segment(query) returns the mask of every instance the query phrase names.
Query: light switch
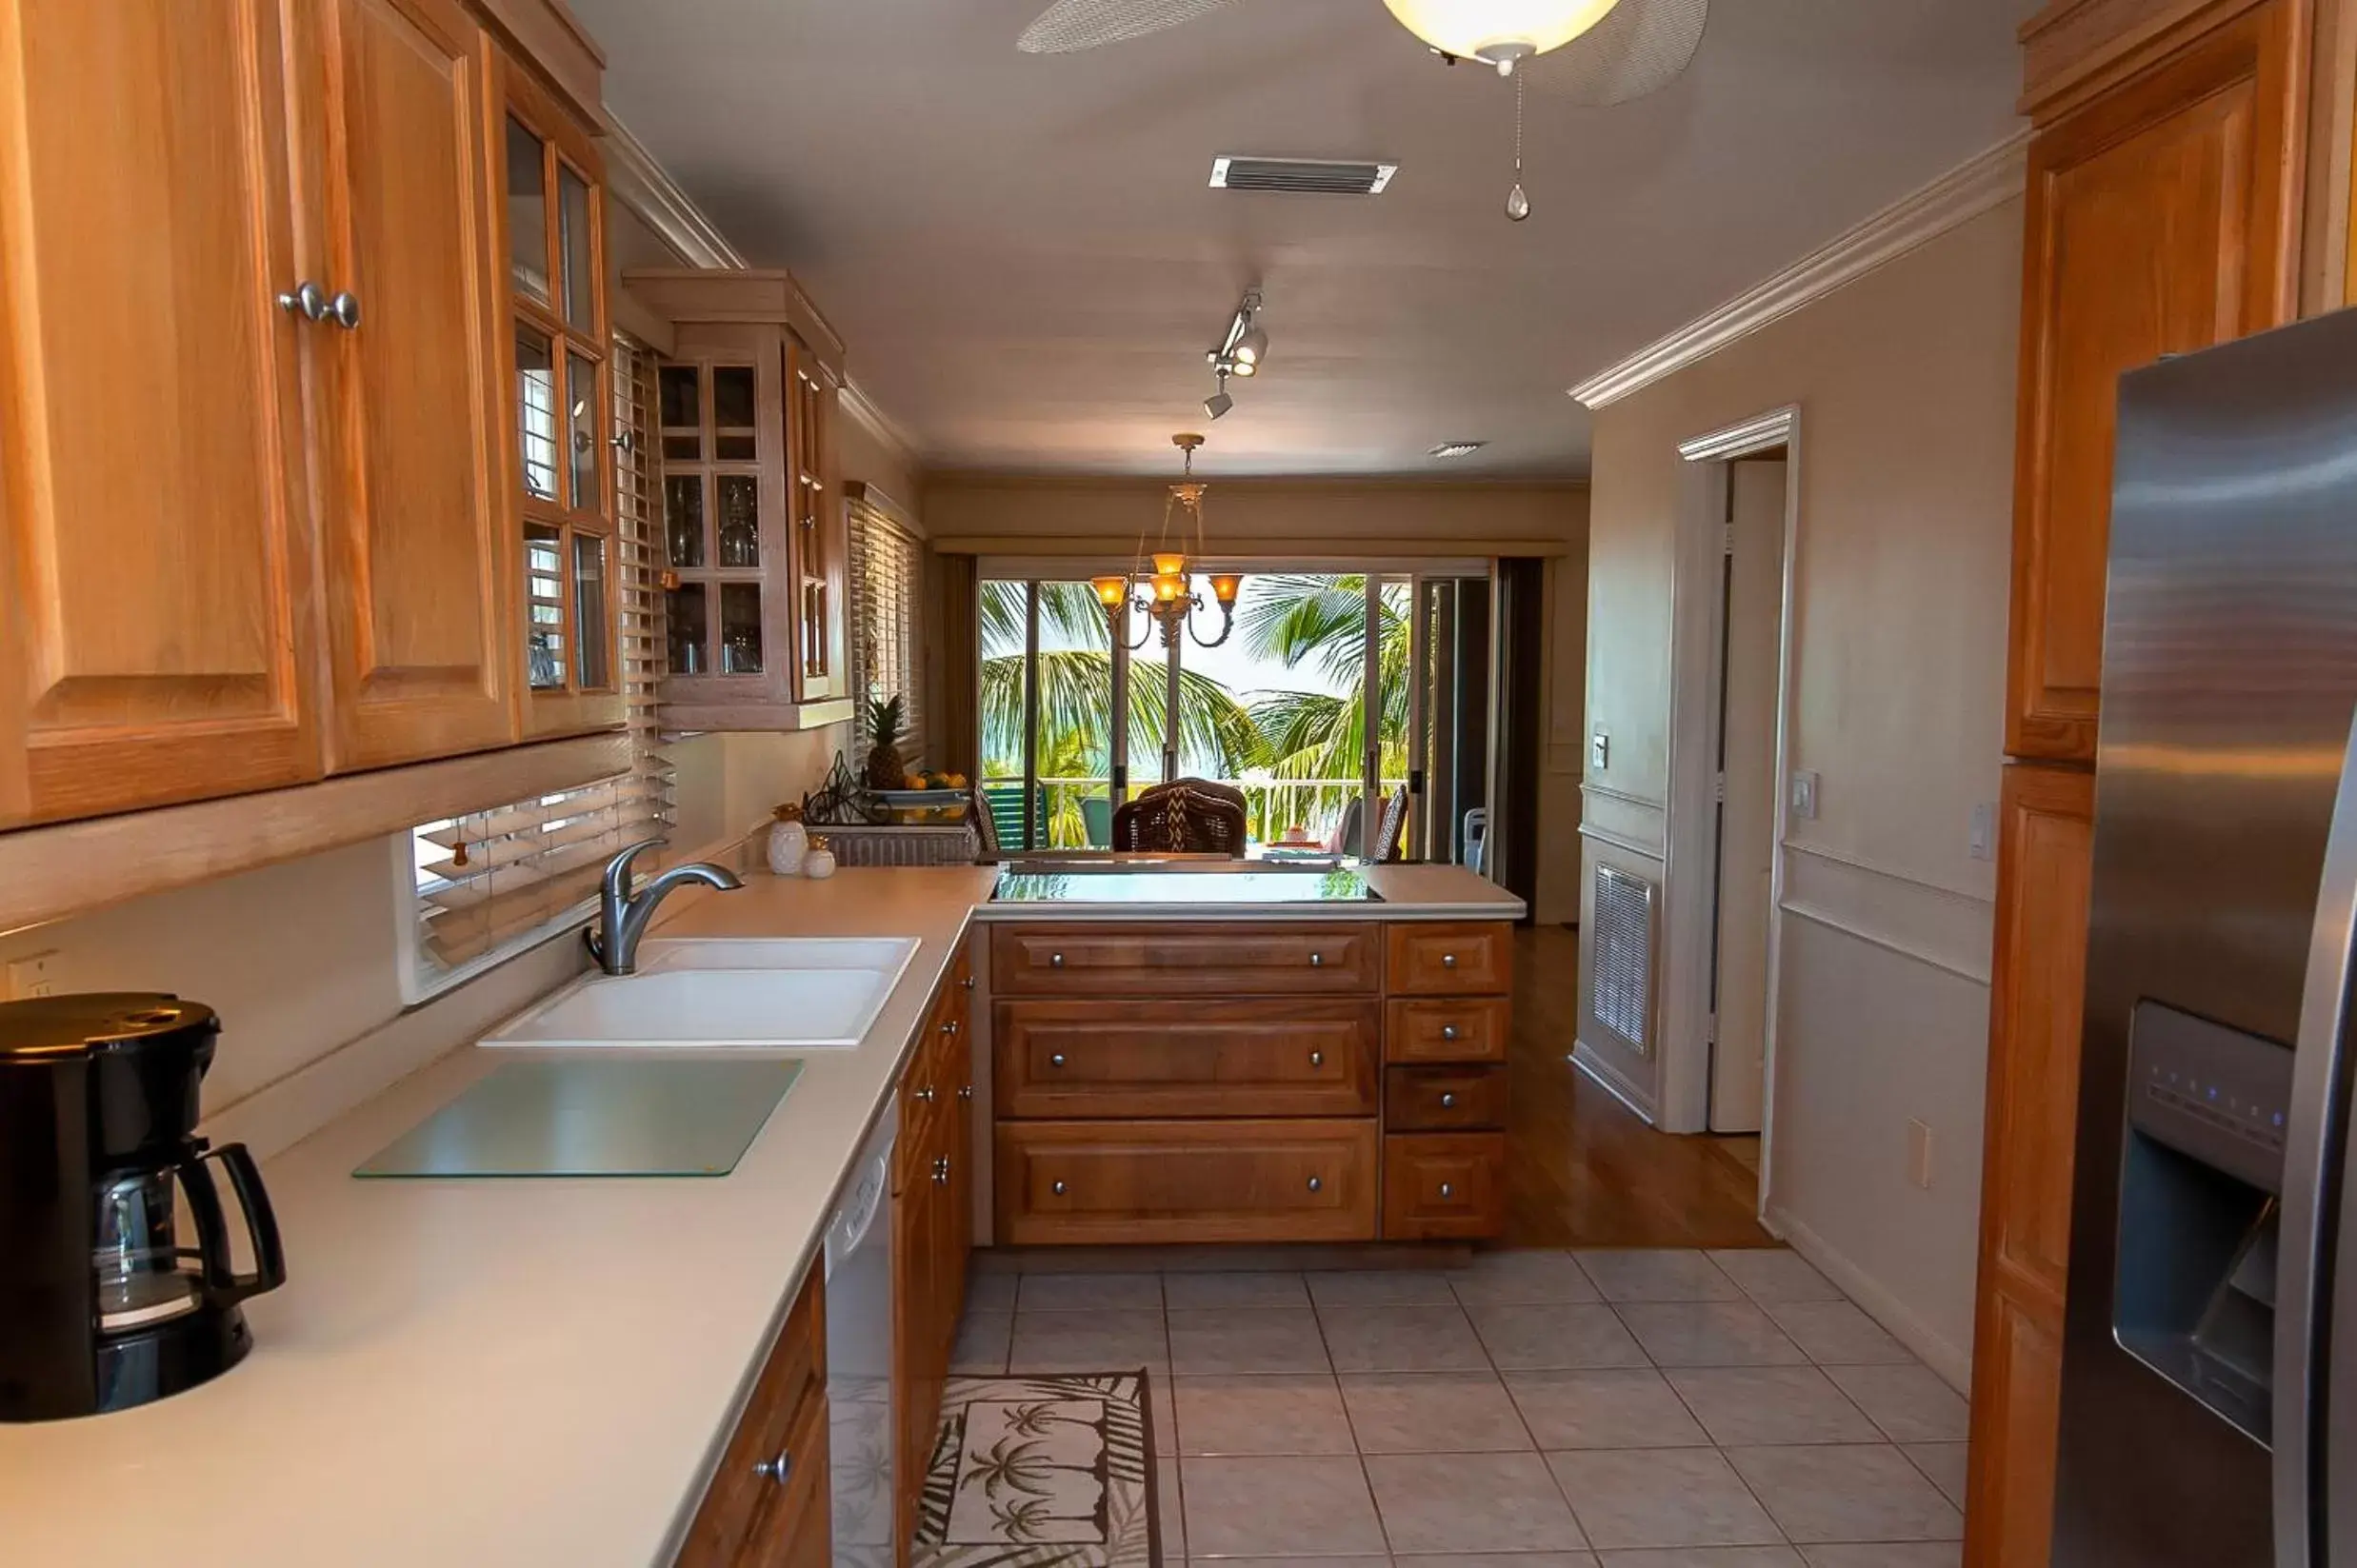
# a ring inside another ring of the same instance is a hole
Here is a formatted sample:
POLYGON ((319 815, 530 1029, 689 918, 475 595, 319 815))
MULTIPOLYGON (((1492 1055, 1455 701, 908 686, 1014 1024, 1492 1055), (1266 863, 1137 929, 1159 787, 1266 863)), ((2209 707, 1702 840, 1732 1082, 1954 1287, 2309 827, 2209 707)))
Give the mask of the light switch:
POLYGON ((1970 857, 1977 861, 1991 861, 1995 859, 1996 834, 1996 805, 1992 803, 1982 803, 1975 805, 1972 810, 1969 841, 1970 857))
POLYGON ((55 968, 59 954, 54 950, 47 950, 7 963, 5 1000, 24 1000, 53 995, 55 990, 55 968))
POLYGON ((1598 772, 1608 769, 1609 739, 1608 731, 1599 726, 1593 732, 1591 739, 1591 764, 1598 772))
POLYGON ((1818 815, 1819 774, 1813 771, 1796 771, 1790 776, 1789 794, 1789 813, 1792 819, 1802 821, 1815 821, 1818 815))

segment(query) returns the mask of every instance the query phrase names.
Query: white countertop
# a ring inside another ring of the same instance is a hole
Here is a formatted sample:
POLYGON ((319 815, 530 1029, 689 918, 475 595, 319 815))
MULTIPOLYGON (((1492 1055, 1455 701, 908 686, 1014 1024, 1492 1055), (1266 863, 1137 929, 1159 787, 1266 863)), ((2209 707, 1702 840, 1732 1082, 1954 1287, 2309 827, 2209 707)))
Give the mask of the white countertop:
MULTIPOLYGON (((145 1407, 89 1419, 0 1427, 0 1562, 64 1566, 170 1560, 178 1568, 391 1568, 669 1563, 786 1307, 816 1255, 839 1188, 899 1074, 928 1003, 973 917, 1004 918, 988 901, 993 868, 847 870, 824 883, 754 875, 741 893, 680 892, 659 928, 663 936, 902 936, 919 940, 917 955, 859 1048, 807 1054, 802 1076, 729 1178, 358 1181, 349 1172, 496 1065, 495 1053, 458 1049, 264 1163, 289 1257, 289 1285, 247 1304, 257 1346, 244 1364, 210 1383, 145 1407)), ((1268 909, 1260 918, 1512 919, 1521 903, 1460 870, 1389 865, 1370 872, 1385 903, 1268 909)), ((1134 908, 1132 916, 1207 913, 1134 908)))

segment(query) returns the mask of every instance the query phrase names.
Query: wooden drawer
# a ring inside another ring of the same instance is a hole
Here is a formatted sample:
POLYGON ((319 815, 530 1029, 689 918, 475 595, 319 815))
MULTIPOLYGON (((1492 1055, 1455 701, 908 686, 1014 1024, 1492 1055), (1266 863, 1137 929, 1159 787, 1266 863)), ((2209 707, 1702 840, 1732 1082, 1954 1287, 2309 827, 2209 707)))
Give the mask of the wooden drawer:
POLYGON ((1393 1062, 1502 1062, 1507 1060, 1511 1010, 1508 998, 1486 998, 1393 1000, 1388 1003, 1385 1060, 1393 1062))
POLYGON ((683 1568, 719 1568, 748 1560, 774 1560, 749 1555, 766 1515, 794 1497, 799 1480, 826 1470, 825 1328, 822 1270, 815 1268, 775 1342, 721 1459, 676 1562, 683 1568), (785 1486, 755 1468, 775 1460, 781 1454, 792 1457, 785 1486), (814 1425, 818 1439, 813 1449, 807 1435, 814 1425))
POLYGON ((1386 1137, 1385 1150, 1383 1239, 1388 1240, 1478 1240, 1498 1237, 1504 1230, 1504 1170, 1507 1141, 1502 1133, 1417 1133, 1386 1137))
POLYGON ((1297 1000, 1270 999, 1186 1002, 1017 1001, 996 1003, 994 1036, 996 1114, 1012 1119, 1374 1116, 1383 1012, 1372 999, 1297 1000))
POLYGON ((1372 993, 1379 988, 1382 928, 1370 923, 1349 925, 1267 923, 1039 925, 1009 923, 996 925, 991 932, 993 989, 1002 998, 1026 995, 1135 998, 1372 993))
POLYGON ((1507 1106, 1507 1080, 1504 1068, 1395 1066, 1388 1069, 1385 1112, 1387 1132, 1495 1130, 1504 1128, 1507 1106))
POLYGON ((1386 986, 1393 996, 1430 996, 1505 993, 1510 989, 1512 963, 1511 926, 1502 923, 1397 923, 1387 926, 1386 986))
POLYGON ((1376 1237, 1378 1134, 1374 1121, 1298 1121, 1004 1122, 996 1129, 998 1241, 1009 1244, 1369 1241, 1376 1237))

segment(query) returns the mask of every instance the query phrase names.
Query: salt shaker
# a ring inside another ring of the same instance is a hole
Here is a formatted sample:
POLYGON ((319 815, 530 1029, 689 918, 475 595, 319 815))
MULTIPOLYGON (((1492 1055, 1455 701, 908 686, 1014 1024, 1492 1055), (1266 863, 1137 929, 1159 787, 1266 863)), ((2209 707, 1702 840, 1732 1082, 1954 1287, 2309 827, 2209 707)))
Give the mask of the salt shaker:
POLYGON ((824 835, 811 835, 809 840, 809 848, 802 864, 802 875, 812 880, 822 880, 832 876, 837 868, 837 861, 824 835))

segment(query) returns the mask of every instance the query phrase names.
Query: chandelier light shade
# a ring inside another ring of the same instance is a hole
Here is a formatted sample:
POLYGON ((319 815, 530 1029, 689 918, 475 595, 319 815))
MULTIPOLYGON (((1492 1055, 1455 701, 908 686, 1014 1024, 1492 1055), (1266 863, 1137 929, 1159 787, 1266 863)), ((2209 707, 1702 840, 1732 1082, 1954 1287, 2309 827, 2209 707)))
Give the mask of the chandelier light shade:
POLYGON ((1412 33, 1442 53, 1465 59, 1479 59, 1507 71, 1523 58, 1559 49, 1592 30, 1614 9, 1619 0, 1385 0, 1396 19, 1412 33))
POLYGON ((1091 586, 1101 605, 1109 610, 1121 606, 1129 597, 1130 586, 1129 577, 1109 575, 1091 579, 1091 586))

